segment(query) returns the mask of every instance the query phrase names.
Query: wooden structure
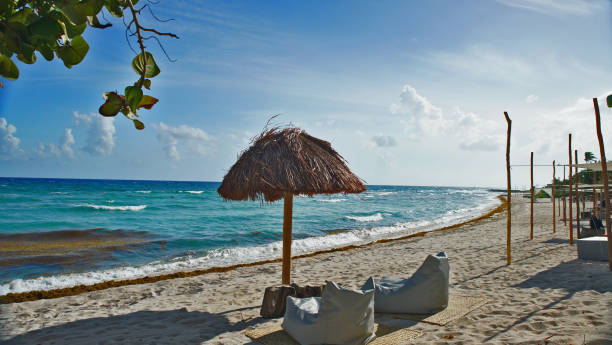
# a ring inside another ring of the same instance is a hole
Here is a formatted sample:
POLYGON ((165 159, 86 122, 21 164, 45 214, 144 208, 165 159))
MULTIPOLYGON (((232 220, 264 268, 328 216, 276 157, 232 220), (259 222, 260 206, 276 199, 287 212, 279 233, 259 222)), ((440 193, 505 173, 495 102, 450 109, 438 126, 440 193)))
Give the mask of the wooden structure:
POLYGON ((609 190, 607 168, 607 163, 605 153, 605 151, 601 129, 600 112, 597 98, 593 98, 593 102, 594 106, 596 122, 596 130, 600 152, 601 164, 602 176, 604 187, 605 213, 605 218, 606 230, 608 242, 608 256, 609 268, 612 272, 612 239, 610 219, 610 207, 609 190))
POLYGON ((571 132, 569 135, 569 192, 569 198, 568 202, 569 216, 569 239, 570 245, 573 245, 573 223, 572 200, 572 160, 571 137, 571 132))
POLYGON ((578 165, 578 150, 574 150, 575 156, 575 175, 574 173, 575 179, 575 184, 574 182, 575 188, 576 210, 577 230, 576 228, 577 234, 581 231, 579 223, 581 218, 580 205, 580 194, 578 188, 580 180, 579 177, 577 163, 578 165))
POLYGON ((555 187, 556 183, 555 178, 555 162, 554 159, 552 164, 553 168, 553 174, 552 193, 552 203, 553 217, 552 215, 553 221, 553 233, 557 232, 556 231, 556 222, 555 205, 555 201, 556 197, 555 192, 555 187))
POLYGON ((506 157, 507 186, 507 247, 506 245, 507 253, 507 265, 511 265, 511 184, 510 161, 510 148, 511 130, 511 126, 512 122, 507 112, 503 112, 507 123, 507 134, 506 157))
POLYGON ((343 157, 334 150, 329 142, 310 136, 302 129, 291 127, 282 129, 277 128, 265 129, 253 142, 250 148, 243 152, 225 176, 217 192, 226 200, 255 200, 271 202, 284 199, 282 284, 290 284, 293 195, 304 195, 345 193, 360 193, 366 190, 362 180, 350 171, 343 157))
POLYGON ((533 172, 533 152, 531 152, 530 157, 530 174, 531 180, 530 178, 531 183, 530 194, 530 238, 532 241, 533 237, 533 213, 534 193, 533 172))

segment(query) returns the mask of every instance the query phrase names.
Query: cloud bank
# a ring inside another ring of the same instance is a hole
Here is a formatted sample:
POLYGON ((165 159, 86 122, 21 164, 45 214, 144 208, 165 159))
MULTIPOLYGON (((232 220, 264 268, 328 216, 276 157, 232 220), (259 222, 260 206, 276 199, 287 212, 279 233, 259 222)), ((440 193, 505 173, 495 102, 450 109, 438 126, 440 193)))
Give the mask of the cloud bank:
POLYGON ((201 129, 185 125, 181 125, 177 127, 169 126, 160 121, 160 123, 152 126, 157 130, 157 139, 161 144, 168 158, 178 161, 182 158, 179 152, 179 147, 182 147, 198 155, 202 155, 208 152, 213 138, 201 129))

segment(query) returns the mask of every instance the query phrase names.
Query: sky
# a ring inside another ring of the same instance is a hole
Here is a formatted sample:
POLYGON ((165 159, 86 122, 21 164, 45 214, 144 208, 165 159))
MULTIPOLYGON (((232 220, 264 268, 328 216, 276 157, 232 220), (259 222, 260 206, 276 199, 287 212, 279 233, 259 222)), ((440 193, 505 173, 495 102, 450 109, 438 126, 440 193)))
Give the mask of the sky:
MULTIPOLYGON (((531 151, 536 165, 568 162, 568 133, 582 163, 585 150, 599 156, 592 98, 599 98, 604 140, 612 157, 612 111, 606 107, 605 97, 612 92, 612 2, 589 0, 333 1, 162 1, 151 7, 158 18, 174 20, 160 23, 144 10, 143 25, 175 33, 180 39, 161 39, 172 63, 153 40, 146 42, 162 71, 153 81, 149 94, 161 100, 152 109, 140 113, 146 128, 138 132, 125 117, 105 118, 97 114, 104 91, 121 90, 138 79, 130 64, 135 55, 127 45, 123 21, 104 13, 113 26, 104 30, 88 28, 84 36, 91 48, 82 63, 67 70, 59 60, 48 62, 40 57, 33 66, 17 62, 21 75, 17 81, 1 80, 5 86, 0 92, 0 177, 33 177, 219 181, 274 114, 274 124, 298 126, 314 136, 327 140, 347 161, 350 169, 368 184, 503 187, 506 183, 505 166, 506 126, 504 110, 512 117, 511 164, 528 164, 531 151)), ((529 167, 512 167, 512 187, 522 188, 529 185, 529 167)), ((535 185, 544 185, 552 180, 552 167, 535 167, 535 185)))

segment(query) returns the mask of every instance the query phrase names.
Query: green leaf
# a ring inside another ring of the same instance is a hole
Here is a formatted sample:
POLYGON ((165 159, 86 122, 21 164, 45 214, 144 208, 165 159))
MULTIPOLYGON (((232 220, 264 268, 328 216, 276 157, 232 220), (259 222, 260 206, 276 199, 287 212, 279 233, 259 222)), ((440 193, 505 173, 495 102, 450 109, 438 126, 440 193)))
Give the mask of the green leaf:
POLYGON ((147 58, 143 58, 142 53, 138 54, 132 61, 132 66, 134 70, 137 74, 142 75, 146 65, 145 78, 151 78, 156 76, 161 72, 155 61, 152 54, 148 52, 145 52, 147 58))
POLYGON ((82 34, 87 27, 87 23, 83 22, 83 23, 76 25, 71 22, 66 15, 59 11, 52 11, 49 16, 57 20, 63 28, 65 34, 69 37, 74 37, 82 34))
POLYGON ((63 33, 63 28, 58 21, 59 20, 49 17, 44 17, 39 20, 29 25, 28 28, 33 38, 38 38, 49 41, 53 41, 58 39, 63 33))
POLYGON ((104 92, 103 97, 107 100, 99 109, 99 113, 104 116, 109 117, 116 116, 121 109, 124 105, 123 97, 115 92, 104 92))
POLYGON ((87 19, 88 24, 92 27, 102 29, 112 26, 112 24, 111 23, 101 24, 97 16, 88 16, 87 19))
POLYGON ((608 107, 612 108, 612 94, 610 95, 608 95, 607 98, 607 103, 608 107))
POLYGON ((139 130, 143 130, 145 127, 143 123, 141 121, 134 119, 133 122, 135 126, 136 129, 139 130))
POLYGON ((64 3, 61 7, 62 12, 64 13, 73 24, 78 25, 86 22, 88 16, 96 16, 101 10, 104 5, 104 0, 86 0, 75 4, 64 3))
POLYGON ((19 54, 17 56, 19 60, 27 64, 31 64, 35 63, 36 59, 36 55, 34 54, 35 50, 34 46, 30 45, 31 44, 22 43, 20 46, 21 50, 19 54))
POLYGON ((9 14, 13 12, 15 4, 11 1, 0 1, 0 15, 5 18, 8 17, 9 14))
POLYGON ((143 82, 143 86, 148 90, 150 90, 151 80, 149 79, 145 79, 143 82))
POLYGON ((125 88, 125 96, 127 104, 130 108, 130 109, 133 113, 137 109, 139 104, 143 98, 143 92, 140 88, 132 86, 129 86, 125 88))
POLYGON ((114 16, 119 18, 124 16, 123 15, 123 11, 120 6, 117 0, 106 0, 104 7, 114 16))
POLYGON ((52 61, 54 57, 53 49, 46 45, 42 44, 38 46, 37 49, 41 54, 47 61, 52 61))
POLYGON ((11 80, 15 80, 18 79, 19 75, 19 71, 17 67, 11 59, 4 55, 0 54, 0 75, 7 79, 11 80))
POLYGON ((8 22, 18 22, 24 25, 27 25, 35 21, 39 18, 30 7, 25 7, 18 11, 6 20, 8 22))
POLYGON ((137 108, 139 108, 152 109, 153 106, 159 101, 158 99, 148 95, 144 95, 139 103, 137 108))
POLYGON ((66 67, 70 68, 75 65, 81 62, 89 50, 89 46, 85 40, 80 36, 75 36, 71 41, 69 45, 65 45, 58 48, 56 53, 58 57, 62 59, 66 67))

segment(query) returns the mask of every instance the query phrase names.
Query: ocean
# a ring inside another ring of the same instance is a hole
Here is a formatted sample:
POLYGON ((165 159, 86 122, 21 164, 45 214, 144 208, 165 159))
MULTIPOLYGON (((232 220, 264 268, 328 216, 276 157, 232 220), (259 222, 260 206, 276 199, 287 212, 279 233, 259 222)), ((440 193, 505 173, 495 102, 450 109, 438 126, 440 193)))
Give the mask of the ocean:
MULTIPOLYGON (((283 201, 273 203, 225 201, 217 194, 218 182, 0 178, 0 294, 60 288, 102 282, 259 261, 282 256, 283 201)), ((362 244, 385 238, 399 237, 463 221, 481 214, 498 203, 496 192, 481 188, 404 186, 372 186, 362 194, 326 195, 294 198, 293 215, 293 254, 296 255, 355 244, 362 244)))

